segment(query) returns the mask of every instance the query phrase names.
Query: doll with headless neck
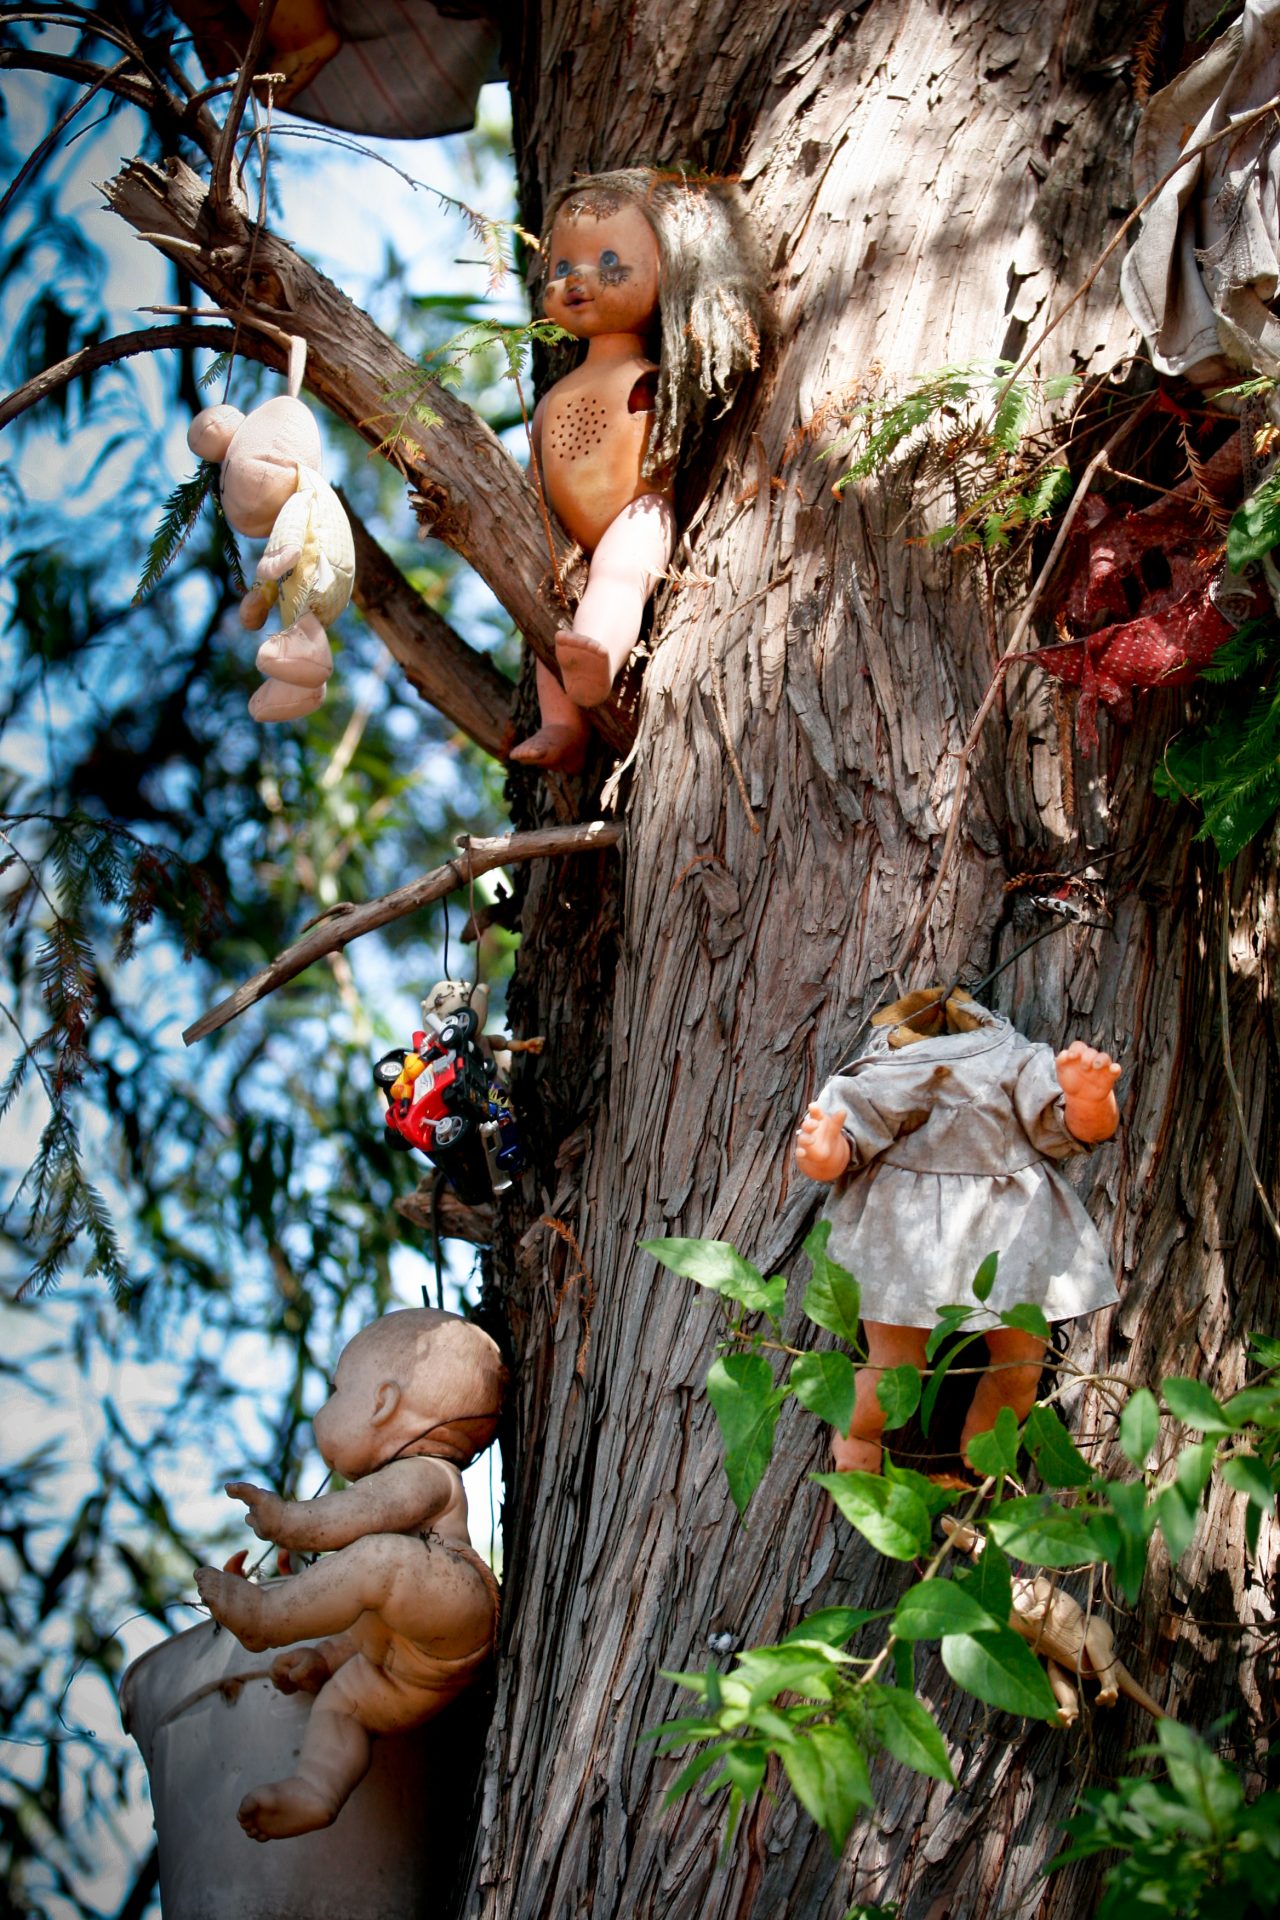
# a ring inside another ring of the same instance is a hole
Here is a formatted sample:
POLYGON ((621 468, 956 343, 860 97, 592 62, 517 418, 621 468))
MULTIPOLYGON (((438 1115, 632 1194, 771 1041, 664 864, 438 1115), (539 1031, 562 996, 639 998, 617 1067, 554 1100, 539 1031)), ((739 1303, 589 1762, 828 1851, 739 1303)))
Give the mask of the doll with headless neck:
POLYGON ((547 499, 565 531, 591 559, 586 587, 570 626, 557 632, 555 648, 561 680, 540 660, 536 667, 541 726, 511 753, 518 763, 572 772, 580 769, 589 733, 583 710, 604 702, 638 638, 645 606, 669 561, 676 534, 672 492, 676 460, 688 450, 713 400, 725 408, 759 352, 759 300, 737 200, 725 184, 630 168, 579 180, 552 197, 542 245, 544 315, 586 344, 585 356, 540 400, 532 422, 533 451, 547 499))
POLYGON ((248 1483, 230 1482, 225 1491, 248 1506, 247 1523, 261 1540, 321 1557, 301 1574, 256 1586, 236 1567, 199 1569, 195 1580, 208 1611, 250 1651, 281 1647, 270 1674, 278 1690, 316 1694, 293 1776, 255 1788, 240 1804, 239 1822, 250 1837, 264 1842, 329 1826, 369 1767, 372 1735, 405 1731, 436 1715, 470 1683, 493 1652, 499 1599, 493 1573, 471 1546, 461 1471, 495 1436, 506 1372, 496 1345, 483 1330, 453 1314, 424 1308, 390 1312, 355 1336, 339 1358, 330 1398, 313 1419, 316 1444, 325 1463, 350 1483, 342 1490, 295 1503, 248 1483))
POLYGON ((985 1306, 993 1323, 984 1333, 992 1366, 979 1380, 961 1436, 962 1457, 976 1435, 992 1428, 1005 1405, 1023 1421, 1034 1403, 1045 1346, 1035 1333, 999 1324, 995 1316, 1020 1302, 1035 1303, 1050 1322, 1093 1311, 1117 1299, 1112 1270, 1097 1232, 1056 1163, 1112 1137, 1119 1122, 1113 1087, 1121 1068, 1106 1054, 1077 1041, 1060 1053, 1031 1041, 959 989, 945 999, 936 987, 913 994, 872 1017, 876 1033, 864 1053, 827 1082, 797 1132, 796 1163, 802 1173, 833 1188, 823 1214, 833 1222, 828 1253, 860 1281, 869 1364, 858 1372, 851 1430, 833 1437, 836 1469, 878 1472, 885 1417, 876 1394, 882 1370, 905 1364, 924 1368, 927 1336, 943 1307, 975 1304, 970 1285, 980 1264, 993 1250, 999 1254, 997 1280, 985 1306))

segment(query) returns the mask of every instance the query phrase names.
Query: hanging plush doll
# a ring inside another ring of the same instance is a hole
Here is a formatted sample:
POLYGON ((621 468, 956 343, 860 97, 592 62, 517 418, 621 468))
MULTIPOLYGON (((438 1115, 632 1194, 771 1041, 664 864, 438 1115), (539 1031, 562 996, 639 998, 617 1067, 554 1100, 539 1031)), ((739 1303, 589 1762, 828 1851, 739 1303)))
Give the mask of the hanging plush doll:
MULTIPOLYGON (((991 1251, 999 1254, 997 1279, 985 1306, 992 1317, 1020 1302, 1036 1303, 1049 1321, 1072 1318, 1116 1301, 1114 1277, 1099 1235, 1056 1164, 1112 1136, 1119 1122, 1113 1087, 1121 1069, 1107 1055, 1077 1042, 1061 1053, 1028 1041, 1004 1017, 981 1007, 964 993, 934 989, 911 995, 873 1017, 877 1030, 863 1056, 829 1080, 798 1130, 796 1160, 801 1173, 834 1186, 824 1214, 833 1222, 828 1253, 860 1281, 869 1366, 859 1371, 851 1430, 833 1440, 837 1469, 879 1471, 884 1417, 876 1392, 882 1370, 903 1364, 924 1367, 927 1334, 946 1306, 971 1303, 974 1274, 991 1251)), ((990 1429, 1006 1404, 1023 1420, 1034 1401, 1045 1349, 1037 1335, 996 1324, 984 1335, 993 1367, 981 1377, 961 1437, 962 1455, 976 1434, 990 1429)))
POLYGON ((589 731, 582 710, 603 702, 636 643, 646 603, 668 563, 675 537, 672 490, 676 461, 687 453, 713 400, 727 407, 743 375, 758 362, 759 293, 734 189, 722 183, 637 168, 585 177, 553 196, 541 248, 544 314, 586 344, 586 356, 541 399, 532 422, 533 452, 548 501, 566 531, 590 558, 587 584, 571 625, 555 636, 562 684, 542 661, 536 666, 541 725, 511 756, 524 764, 576 771, 582 762, 589 731))
POLYGON ((266 401, 246 417, 232 406, 220 405, 197 414, 187 435, 189 448, 205 460, 221 462, 220 493, 224 514, 234 531, 255 538, 269 536, 252 587, 240 605, 241 625, 254 632, 262 627, 278 599, 283 627, 260 645, 255 663, 266 678, 249 703, 250 716, 262 722, 299 718, 320 706, 334 663, 325 631, 350 601, 354 577, 354 548, 349 523, 334 491, 321 476, 321 441, 314 417, 298 397, 305 365, 305 342, 295 339, 290 350, 289 394, 266 401))

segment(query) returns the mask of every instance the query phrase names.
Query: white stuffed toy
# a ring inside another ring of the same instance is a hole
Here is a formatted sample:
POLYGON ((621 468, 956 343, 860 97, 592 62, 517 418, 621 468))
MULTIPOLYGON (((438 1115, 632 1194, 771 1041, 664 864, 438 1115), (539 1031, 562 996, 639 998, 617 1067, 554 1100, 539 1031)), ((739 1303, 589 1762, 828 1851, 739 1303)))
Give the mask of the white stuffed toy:
POLYGON ((266 401, 247 417, 226 404, 204 410, 194 420, 187 436, 189 448, 203 459, 221 462, 220 494, 226 519, 235 531, 250 537, 269 536, 252 587, 240 605, 242 626, 257 632, 278 598, 283 625, 260 646, 255 662, 266 679, 250 700, 249 713, 260 722, 299 718, 320 706, 334 665, 325 630, 350 602, 354 577, 354 547, 349 523, 334 491, 321 476, 321 438, 314 418, 297 396, 305 353, 291 354, 289 395, 266 401))

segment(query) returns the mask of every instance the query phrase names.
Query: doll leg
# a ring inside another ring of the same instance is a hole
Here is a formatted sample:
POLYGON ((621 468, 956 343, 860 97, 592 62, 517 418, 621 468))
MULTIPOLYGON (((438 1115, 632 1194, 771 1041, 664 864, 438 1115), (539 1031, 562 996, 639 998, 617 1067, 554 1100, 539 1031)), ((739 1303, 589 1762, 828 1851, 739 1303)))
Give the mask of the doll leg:
POLYGON ((857 1470, 874 1473, 880 1471, 885 1417, 876 1393, 882 1371, 905 1363, 924 1368, 928 1330, 864 1321, 869 1364, 856 1373, 856 1389, 855 1408, 848 1434, 833 1433, 833 1462, 837 1471, 857 1470))
POLYGON ((568 695, 553 673, 540 659, 536 664, 536 678, 541 724, 534 734, 511 749, 510 758, 521 764, 555 769, 570 774, 580 772, 584 759, 590 730, 581 710, 568 695))
POLYGON ((365 1719, 379 1719, 380 1694, 391 1692, 386 1678, 362 1655, 356 1654, 318 1693, 306 1724, 294 1775, 253 1788, 240 1802, 238 1820, 249 1837, 262 1841, 313 1831, 330 1825, 369 1767, 372 1740, 365 1719))
POLYGON ((966 1461, 969 1442, 978 1434, 993 1429, 1002 1407, 1010 1406, 1021 1424, 1034 1403, 1044 1360, 1045 1343, 1036 1336, 1017 1329, 994 1328, 985 1334, 985 1340, 993 1365, 980 1379, 961 1434, 960 1451, 966 1461))
POLYGON ((617 674, 636 644, 645 606, 669 560, 674 540, 674 517, 670 502, 659 494, 649 494, 631 504, 611 522, 591 557, 586 588, 569 631, 556 634, 556 654, 567 694, 581 707, 591 707, 607 699, 617 674))
POLYGON ((333 658, 324 628, 314 614, 304 613, 295 624, 268 637, 259 647, 255 665, 263 675, 287 685, 310 689, 325 685, 333 670, 333 658))

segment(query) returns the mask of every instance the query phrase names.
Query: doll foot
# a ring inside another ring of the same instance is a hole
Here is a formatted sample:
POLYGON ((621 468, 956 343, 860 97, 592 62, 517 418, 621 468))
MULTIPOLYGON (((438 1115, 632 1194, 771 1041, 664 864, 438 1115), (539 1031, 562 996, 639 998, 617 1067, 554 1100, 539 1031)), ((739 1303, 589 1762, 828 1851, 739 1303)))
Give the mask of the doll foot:
POLYGON ((276 1657, 269 1672, 273 1687, 285 1694, 301 1692, 317 1694, 331 1676, 328 1660, 314 1647, 290 1648, 276 1657))
POLYGON ((882 1449, 878 1443, 848 1436, 834 1434, 832 1442, 832 1463, 837 1472, 858 1471, 879 1475, 882 1465, 882 1449))
POLYGON ((530 738, 510 749, 510 759, 520 764, 574 774, 581 771, 585 759, 586 745, 586 728, 581 731, 568 726, 550 724, 541 726, 530 738))
POLYGON ((277 1838, 290 1837, 324 1828, 332 1823, 336 1810, 328 1799, 296 1776, 254 1790, 243 1798, 238 1810, 239 1823, 250 1838, 263 1842, 277 1838))
POLYGON ((250 716, 259 723, 271 723, 301 718, 318 708, 325 698, 325 686, 302 688, 290 686, 281 681, 268 678, 250 699, 248 709, 250 716))
POLYGON ((607 700, 612 690, 615 672, 607 650, 601 643, 585 635, 574 632, 561 631, 556 634, 555 651, 565 691, 579 707, 592 707, 607 700))
POLYGON ((321 628, 314 634, 296 626, 272 635, 259 646, 255 664, 264 676, 294 687, 313 689, 324 685, 333 673, 333 658, 327 638, 321 628))
POLYGON ((197 1569, 195 1580, 200 1597, 215 1621, 228 1628, 247 1651, 261 1651, 270 1644, 261 1627, 261 1592, 240 1574, 209 1568, 197 1569))

